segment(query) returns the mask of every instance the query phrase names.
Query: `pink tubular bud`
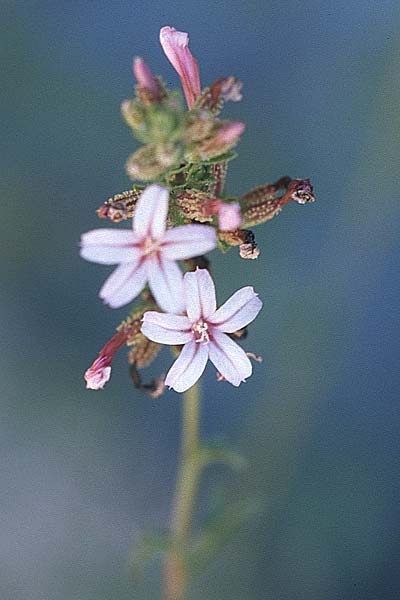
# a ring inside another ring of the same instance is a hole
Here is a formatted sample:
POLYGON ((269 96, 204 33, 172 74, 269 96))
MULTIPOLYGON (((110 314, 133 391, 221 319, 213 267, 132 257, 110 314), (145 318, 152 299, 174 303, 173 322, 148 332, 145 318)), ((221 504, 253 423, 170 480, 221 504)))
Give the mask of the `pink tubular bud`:
POLYGON ((125 344, 130 333, 128 328, 123 328, 116 333, 105 345, 100 351, 98 356, 89 369, 85 372, 84 377, 86 384, 86 388, 95 390, 102 389, 111 376, 111 364, 117 350, 125 344))
POLYGON ((221 202, 218 212, 219 222, 219 229, 223 231, 232 231, 238 229, 242 223, 242 219, 240 210, 240 206, 238 202, 231 202, 229 203, 221 202))
POLYGON ((160 42, 164 52, 180 77, 184 93, 189 109, 193 106, 201 91, 198 65, 196 60, 191 53, 188 46, 189 42, 188 33, 177 31, 174 27, 166 26, 160 29, 160 42))
POLYGON ((236 144, 239 138, 245 129, 245 125, 240 122, 233 122, 223 125, 218 131, 216 139, 217 139, 221 146, 224 145, 228 146, 236 144))
POLYGON ((136 79, 139 87, 144 90, 148 91, 155 100, 159 95, 159 84, 157 79, 152 73, 150 69, 143 59, 139 57, 135 57, 133 63, 133 72, 136 79))

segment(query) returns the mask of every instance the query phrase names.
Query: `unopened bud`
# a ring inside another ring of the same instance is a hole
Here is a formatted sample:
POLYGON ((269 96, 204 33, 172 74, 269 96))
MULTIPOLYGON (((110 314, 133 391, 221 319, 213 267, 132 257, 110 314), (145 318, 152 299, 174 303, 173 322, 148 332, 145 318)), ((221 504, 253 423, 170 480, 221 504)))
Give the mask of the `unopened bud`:
POLYGON ((137 101, 131 100, 124 100, 121 104, 121 113, 126 123, 130 127, 136 132, 141 130, 144 122, 144 115, 143 110, 137 101))
POLYGON ((239 140, 239 139, 245 128, 244 124, 240 122, 233 122, 220 125, 216 131, 215 135, 196 146, 194 151, 203 159, 207 159, 216 157, 222 155, 227 152, 235 146, 239 140))
POLYGON ((187 33, 178 31, 174 27, 165 26, 160 31, 160 42, 167 57, 177 72, 181 80, 184 93, 189 109, 191 109, 200 93, 200 81, 198 65, 196 60, 191 53, 189 49, 189 38, 187 33))
POLYGON ((161 175, 175 164, 179 155, 174 149, 170 149, 163 146, 157 146, 153 144, 147 144, 139 149, 132 155, 128 159, 126 166, 127 175, 132 179, 137 179, 145 181, 157 180, 161 175))
POLYGON ((150 69, 142 58, 136 57, 133 62, 133 72, 138 83, 137 89, 140 100, 142 100, 144 104, 150 104, 161 101, 165 97, 166 93, 161 84, 159 79, 153 75, 150 69))

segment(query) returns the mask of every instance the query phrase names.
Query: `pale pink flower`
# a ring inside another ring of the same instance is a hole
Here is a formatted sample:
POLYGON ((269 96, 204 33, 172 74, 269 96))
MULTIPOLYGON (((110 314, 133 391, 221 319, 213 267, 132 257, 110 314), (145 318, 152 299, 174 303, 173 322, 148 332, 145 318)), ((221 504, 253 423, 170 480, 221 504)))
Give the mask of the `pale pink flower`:
POLYGON ((241 288, 217 310, 214 282, 206 269, 198 269, 194 272, 186 273, 183 281, 185 308, 185 315, 162 314, 154 311, 145 312, 143 319, 142 333, 151 340, 162 344, 183 345, 181 353, 167 374, 165 384, 178 392, 183 392, 192 386, 201 376, 209 359, 225 379, 236 387, 252 374, 252 365, 246 354, 227 334, 232 333, 244 327, 254 320, 263 305, 252 287, 241 288))
POLYGON ((174 27, 166 26, 160 29, 160 42, 165 54, 180 77, 184 93, 189 109, 193 106, 201 91, 198 65, 196 60, 191 53, 188 46, 189 42, 188 33, 177 31, 174 27))
POLYGON ((242 223, 242 219, 240 210, 240 206, 238 202, 231 202, 229 203, 223 202, 219 206, 218 212, 219 224, 219 229, 223 231, 232 231, 238 229, 242 223))
POLYGON ((216 245, 216 234, 212 227, 199 224, 184 225, 166 230, 166 224, 168 209, 168 190, 154 183, 142 193, 136 205, 133 221, 133 230, 111 229, 97 229, 84 234, 81 239, 81 256, 87 260, 102 264, 119 264, 100 289, 100 297, 111 307, 118 308, 132 301, 143 289, 147 283, 158 305, 165 311, 180 313, 183 309, 182 296, 182 273, 176 261, 190 258, 201 255, 213 249, 216 245))

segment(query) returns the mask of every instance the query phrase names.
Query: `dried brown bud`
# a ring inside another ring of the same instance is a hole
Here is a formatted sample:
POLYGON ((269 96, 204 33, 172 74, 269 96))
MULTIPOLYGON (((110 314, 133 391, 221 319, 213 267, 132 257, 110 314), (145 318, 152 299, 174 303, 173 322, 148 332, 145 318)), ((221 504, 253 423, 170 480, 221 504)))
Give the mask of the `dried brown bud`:
POLYGON ((290 183, 292 181, 290 177, 284 176, 274 183, 270 183, 261 185, 254 188, 248 192, 241 198, 241 202, 247 207, 253 206, 268 200, 272 200, 277 198, 278 192, 283 189, 287 190, 290 183))
POLYGON ((219 200, 215 198, 211 198, 208 193, 199 191, 194 189, 187 189, 175 194, 175 204, 183 215, 189 220, 195 220, 201 222, 212 222, 214 212, 207 210, 212 202, 212 201, 219 202, 219 200))
POLYGON ((218 114, 222 108, 225 101, 240 101, 242 97, 241 93, 242 83, 231 75, 230 77, 220 78, 215 81, 210 87, 205 89, 202 93, 196 104, 196 107, 208 109, 214 114, 218 114))
POLYGON ((245 226, 253 226, 268 221, 278 214, 282 210, 283 206, 292 200, 302 204, 314 201, 313 190, 312 186, 309 180, 292 179, 285 177, 274 184, 267 184, 256 188, 247 193, 241 199, 242 213, 245 226), (277 193, 281 188, 288 189, 281 197, 277 197, 277 193))
POLYGON ((241 258, 246 259, 257 259, 260 254, 260 250, 256 244, 252 243, 247 243, 245 244, 241 244, 239 249, 240 255, 241 258))
POLYGON ((132 347, 128 354, 128 360, 130 364, 135 364, 139 369, 147 367, 156 357, 162 346, 155 342, 151 341, 139 332, 135 337, 131 338, 131 343, 132 347))
POLYGON ((221 241, 230 246, 237 246, 242 244, 247 243, 248 237, 248 230, 238 229, 234 231, 218 231, 218 236, 221 241))
POLYGON ((132 217, 134 213, 134 209, 139 198, 143 190, 135 188, 135 189, 126 191, 115 195, 104 202, 97 210, 97 215, 101 218, 110 220, 114 222, 119 222, 132 217))
POLYGON ((228 166, 228 162, 221 162, 219 163, 214 163, 210 168, 213 181, 208 187, 208 190, 212 196, 216 196, 218 197, 222 195, 224 189, 228 166))

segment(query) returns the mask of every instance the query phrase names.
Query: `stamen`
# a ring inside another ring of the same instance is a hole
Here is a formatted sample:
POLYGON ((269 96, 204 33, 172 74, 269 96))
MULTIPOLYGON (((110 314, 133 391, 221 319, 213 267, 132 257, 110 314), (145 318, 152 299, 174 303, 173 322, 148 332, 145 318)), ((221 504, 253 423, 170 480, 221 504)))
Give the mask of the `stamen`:
POLYGON ((154 254, 156 254, 159 250, 159 242, 150 238, 146 238, 142 243, 142 250, 144 254, 148 256, 154 254))
POLYGON ((194 334, 196 344, 197 343, 201 343, 205 344, 209 342, 210 340, 209 334, 208 331, 208 326, 207 322, 203 321, 201 318, 199 321, 195 323, 192 327, 192 330, 194 334))

